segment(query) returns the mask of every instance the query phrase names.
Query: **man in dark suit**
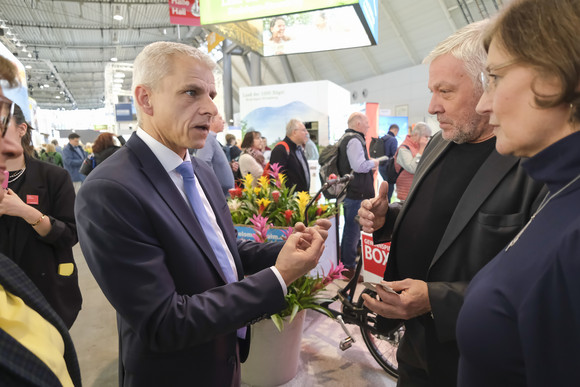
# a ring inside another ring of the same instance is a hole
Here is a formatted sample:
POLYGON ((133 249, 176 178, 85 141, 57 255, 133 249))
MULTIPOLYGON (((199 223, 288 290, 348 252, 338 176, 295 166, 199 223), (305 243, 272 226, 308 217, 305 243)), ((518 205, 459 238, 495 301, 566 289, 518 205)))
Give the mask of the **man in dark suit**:
MULTIPOLYGON (((388 319, 404 319, 406 331, 398 350, 399 386, 455 386, 459 356, 455 339, 455 325, 467 286, 476 273, 504 247, 525 224, 545 194, 544 187, 530 179, 520 166, 520 158, 500 156, 495 149, 495 136, 487 117, 476 114, 475 109, 483 90, 478 77, 485 66, 485 54, 480 39, 488 21, 484 21, 466 26, 438 45, 426 60, 429 66, 429 88, 433 93, 429 109, 430 114, 436 114, 442 131, 436 134, 428 145, 417 168, 408 198, 401 209, 398 203, 389 205, 386 195, 387 183, 382 183, 378 197, 363 202, 359 211, 360 222, 365 232, 374 232, 374 242, 393 241, 384 278, 399 295, 379 290, 380 301, 364 296, 366 306, 388 319)), ((379 325, 387 326, 387 320, 382 320, 379 325)))
POLYGON ((215 65, 208 56, 193 47, 178 43, 158 42, 145 47, 134 62, 133 89, 140 127, 124 147, 110 157, 88 177, 78 195, 75 210, 80 244, 88 264, 105 295, 117 311, 120 346, 120 386, 240 386, 240 362, 246 358, 249 345, 248 325, 281 310, 285 305, 286 286, 316 266, 330 222, 323 222, 322 229, 299 227, 302 232, 293 233, 285 244, 264 244, 237 240, 229 211, 218 180, 207 164, 189 156, 187 149, 203 147, 217 109, 212 100, 216 94, 212 70, 215 65))
MULTIPOLYGON (((17 265, 4 255, 0 254, 0 385, 5 386, 81 386, 80 370, 71 338, 65 325, 32 282, 17 265)), ((4 175, 6 168, 6 160, 20 156, 23 152, 18 136, 5 137, 13 110, 13 102, 3 96, 2 87, 0 87, 0 184, 9 177, 4 175)), ((17 79, 18 69, 9 61, 0 55, 0 80, 6 80, 10 88, 18 85, 17 79)), ((0 202, 4 199, 5 189, 0 187, 0 202)), ((0 235, 2 239, 8 235, 0 235)))
POLYGON ((281 171, 287 176, 286 186, 289 187, 296 185, 296 192, 304 191, 309 192, 310 184, 310 176, 308 163, 304 153, 304 146, 308 139, 308 132, 302 122, 296 119, 292 119, 287 123, 286 130, 286 137, 281 141, 287 145, 281 143, 277 144, 272 151, 270 158, 270 164, 278 163, 282 168, 281 171))

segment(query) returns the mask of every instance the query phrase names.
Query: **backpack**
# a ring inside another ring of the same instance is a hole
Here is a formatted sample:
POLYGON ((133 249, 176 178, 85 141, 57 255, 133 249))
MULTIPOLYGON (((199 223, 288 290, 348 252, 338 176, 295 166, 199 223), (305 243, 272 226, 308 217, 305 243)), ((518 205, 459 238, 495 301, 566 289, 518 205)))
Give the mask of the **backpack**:
MULTIPOLYGON (((402 166, 398 172, 397 173, 396 166, 396 157, 398 154, 398 150, 396 154, 387 161, 386 166, 386 181, 390 184, 395 184, 399 176, 403 170, 402 166)), ((401 145, 401 147, 406 147, 404 148, 410 149, 409 147, 405 145, 401 145)))
POLYGON ((57 163, 55 158, 54 155, 48 153, 44 153, 46 154, 44 162, 45 161, 49 163, 54 164, 56 165, 57 163))
POLYGON ((371 138, 371 140, 369 148, 369 157, 372 158, 378 158, 384 156, 385 156, 385 143, 388 138, 387 137, 388 135, 385 136, 377 138, 371 138))
MULTIPOLYGON (((339 169, 339 149, 342 142, 346 137, 354 136, 355 134, 345 133, 335 144, 325 147, 320 153, 318 161, 320 167, 319 176, 322 186, 326 183, 331 175, 342 176, 339 169)), ((337 183, 322 192, 326 199, 333 199, 338 198, 338 196, 344 189, 347 183, 337 183)))

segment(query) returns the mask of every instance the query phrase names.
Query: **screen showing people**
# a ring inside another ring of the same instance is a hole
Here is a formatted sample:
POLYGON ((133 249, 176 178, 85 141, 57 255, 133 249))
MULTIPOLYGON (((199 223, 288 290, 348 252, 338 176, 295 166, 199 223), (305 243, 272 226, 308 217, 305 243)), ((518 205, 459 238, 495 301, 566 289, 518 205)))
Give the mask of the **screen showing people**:
POLYGON ((353 7, 341 7, 290 15, 278 16, 263 19, 263 39, 264 46, 263 55, 268 56, 328 50, 371 45, 371 43, 361 23, 356 21, 360 20, 353 7))

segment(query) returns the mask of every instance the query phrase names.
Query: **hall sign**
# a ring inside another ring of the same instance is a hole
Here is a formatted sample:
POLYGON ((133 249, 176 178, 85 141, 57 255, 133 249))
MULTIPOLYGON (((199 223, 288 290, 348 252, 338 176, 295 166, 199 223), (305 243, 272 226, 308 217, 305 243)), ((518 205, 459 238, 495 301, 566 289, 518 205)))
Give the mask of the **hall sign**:
POLYGON ((177 25, 200 26, 200 0, 168 0, 169 8, 170 23, 177 25))
POLYGON ((390 250, 391 242, 380 244, 374 244, 373 241, 372 235, 363 232, 361 238, 361 254, 363 261, 363 267, 364 273, 363 273, 365 281, 373 281, 373 282, 382 280, 386 267, 390 250))

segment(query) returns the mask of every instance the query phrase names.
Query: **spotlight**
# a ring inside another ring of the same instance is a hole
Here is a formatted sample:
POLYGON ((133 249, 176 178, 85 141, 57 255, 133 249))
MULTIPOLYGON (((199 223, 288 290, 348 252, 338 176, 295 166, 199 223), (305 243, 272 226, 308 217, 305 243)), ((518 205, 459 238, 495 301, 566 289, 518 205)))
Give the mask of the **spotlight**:
POLYGON ((119 21, 123 20, 123 16, 121 14, 120 10, 120 6, 116 5, 118 6, 115 6, 115 12, 113 18, 115 20, 119 21))

